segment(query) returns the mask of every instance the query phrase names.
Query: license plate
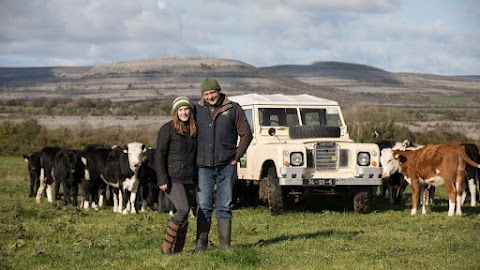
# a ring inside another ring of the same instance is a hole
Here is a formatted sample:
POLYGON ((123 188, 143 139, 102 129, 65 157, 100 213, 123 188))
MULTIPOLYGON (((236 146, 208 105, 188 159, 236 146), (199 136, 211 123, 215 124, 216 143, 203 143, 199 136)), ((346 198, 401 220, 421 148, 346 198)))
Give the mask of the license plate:
POLYGON ((314 186, 327 187, 332 187, 336 185, 336 183, 335 179, 303 179, 303 186, 311 186, 316 187, 314 186))

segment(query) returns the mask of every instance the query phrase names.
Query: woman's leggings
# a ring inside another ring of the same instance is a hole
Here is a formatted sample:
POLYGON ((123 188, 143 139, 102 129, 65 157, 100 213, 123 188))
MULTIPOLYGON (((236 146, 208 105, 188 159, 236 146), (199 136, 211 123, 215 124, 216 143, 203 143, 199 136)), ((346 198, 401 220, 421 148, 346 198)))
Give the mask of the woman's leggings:
POLYGON ((188 214, 192 205, 193 201, 195 197, 195 185, 191 184, 172 183, 171 187, 169 191, 167 191, 167 196, 173 205, 175 207, 176 211, 173 217, 173 221, 174 219, 178 224, 186 222, 188 219, 188 214))

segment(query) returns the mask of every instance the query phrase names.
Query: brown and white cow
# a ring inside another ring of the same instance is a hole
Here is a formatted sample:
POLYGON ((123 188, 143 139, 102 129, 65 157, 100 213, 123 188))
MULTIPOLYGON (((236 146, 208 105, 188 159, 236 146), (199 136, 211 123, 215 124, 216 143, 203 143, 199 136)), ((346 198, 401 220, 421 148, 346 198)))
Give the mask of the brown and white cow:
MULTIPOLYGON (((417 207, 417 199, 420 185, 445 186, 447 190, 449 199, 449 205, 448 216, 458 215, 462 215, 461 205, 462 191, 462 185, 464 180, 466 163, 480 169, 480 165, 471 160, 466 154, 464 148, 458 143, 450 143, 448 144, 431 144, 416 150, 393 150, 393 158, 399 162, 401 172, 407 181, 411 184, 412 192, 412 206, 411 215, 416 215, 417 207)), ((427 189, 424 189, 423 198, 422 214, 426 214, 426 207, 427 189)))

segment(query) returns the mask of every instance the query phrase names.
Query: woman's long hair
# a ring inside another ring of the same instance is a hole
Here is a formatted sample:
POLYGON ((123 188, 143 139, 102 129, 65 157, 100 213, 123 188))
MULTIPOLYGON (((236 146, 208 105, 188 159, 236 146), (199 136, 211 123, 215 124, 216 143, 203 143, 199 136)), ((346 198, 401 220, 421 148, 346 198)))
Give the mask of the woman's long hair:
MULTIPOLYGON (((176 110, 173 116, 172 125, 175 132, 180 135, 184 135, 187 130, 182 120, 179 119, 177 111, 176 110)), ((192 138, 196 137, 197 133, 196 122, 194 118, 194 114, 192 109, 190 109, 190 113, 188 122, 190 134, 191 139, 192 138)))

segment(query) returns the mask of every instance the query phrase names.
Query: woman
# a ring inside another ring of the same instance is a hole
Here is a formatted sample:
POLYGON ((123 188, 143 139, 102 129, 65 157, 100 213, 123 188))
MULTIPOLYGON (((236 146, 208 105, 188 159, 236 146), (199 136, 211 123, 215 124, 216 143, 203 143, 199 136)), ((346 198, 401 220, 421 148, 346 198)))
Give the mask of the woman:
POLYGON ((191 101, 186 97, 178 97, 173 101, 172 108, 173 119, 161 127, 158 133, 155 160, 159 188, 166 193, 176 210, 167 228, 164 241, 161 248, 162 254, 171 254, 173 245, 173 253, 181 252, 184 246, 188 225, 188 214, 194 198, 196 183, 196 162, 197 140, 196 141, 197 130, 195 120, 193 114, 193 106, 191 101))

